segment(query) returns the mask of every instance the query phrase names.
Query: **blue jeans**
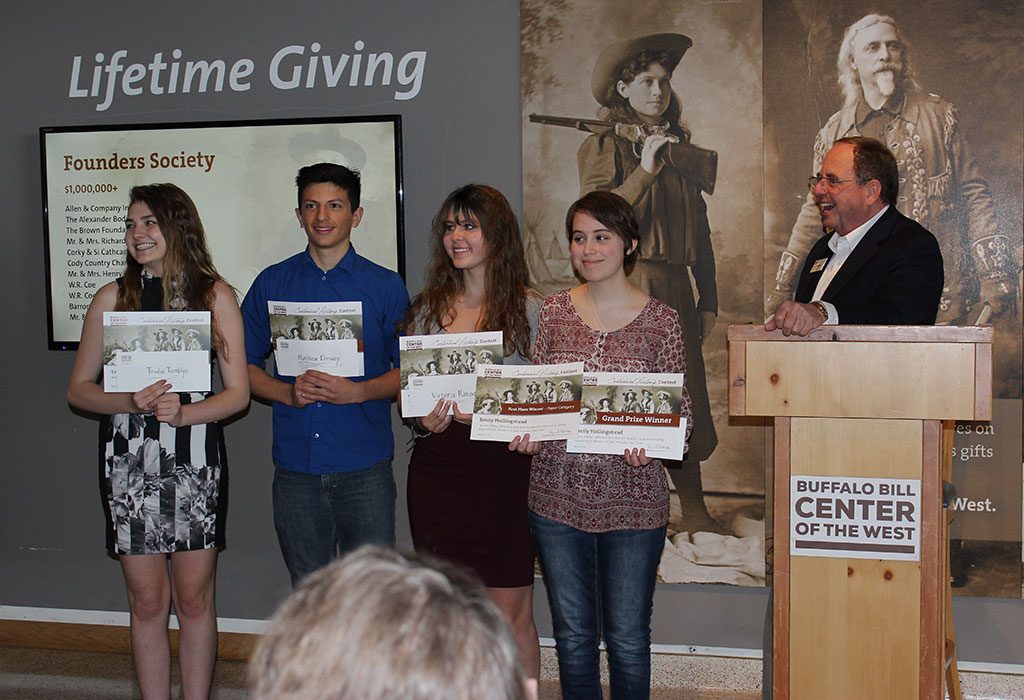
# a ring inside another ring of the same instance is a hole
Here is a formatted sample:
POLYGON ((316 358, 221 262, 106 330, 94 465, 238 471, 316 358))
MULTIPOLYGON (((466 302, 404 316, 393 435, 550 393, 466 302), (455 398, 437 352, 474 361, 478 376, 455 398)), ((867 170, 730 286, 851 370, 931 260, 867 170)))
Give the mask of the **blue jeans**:
POLYGON ((276 467, 273 483, 273 516, 279 543, 293 586, 308 574, 330 563, 334 558, 365 544, 371 543, 394 546, 396 489, 389 458, 360 471, 317 474, 295 472, 276 467))
POLYGON ((608 653, 612 700, 650 697, 650 627, 657 568, 665 537, 665 528, 588 533, 537 515, 531 511, 529 516, 550 603, 563 697, 568 700, 600 700, 602 696, 599 666, 599 643, 603 635, 608 653))

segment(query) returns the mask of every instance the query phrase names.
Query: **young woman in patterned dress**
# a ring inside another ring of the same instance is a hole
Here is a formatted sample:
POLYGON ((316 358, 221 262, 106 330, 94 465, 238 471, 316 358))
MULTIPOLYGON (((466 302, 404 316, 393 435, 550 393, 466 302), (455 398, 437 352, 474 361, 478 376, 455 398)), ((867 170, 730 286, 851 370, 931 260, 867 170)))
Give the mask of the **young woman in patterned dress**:
POLYGON ((234 292, 213 267, 196 206, 184 191, 169 183, 132 188, 126 223, 126 270, 121 278, 98 289, 87 312, 68 390, 68 401, 76 408, 102 416, 101 439, 106 440, 101 487, 106 496, 109 549, 119 558, 127 589, 134 665, 143 699, 171 697, 168 613, 172 600, 180 628, 179 656, 183 698, 206 699, 209 693, 216 653, 217 635, 214 589, 217 550, 223 543, 222 520, 226 499, 221 490, 223 447, 218 421, 244 410, 249 394, 241 317, 234 292), (176 393, 172 384, 162 379, 134 393, 105 393, 99 382, 103 361, 103 311, 212 311, 211 344, 219 363, 224 390, 216 394, 176 393))
MULTIPOLYGON (((655 581, 669 515, 669 488, 662 463, 647 456, 643 449, 626 450, 622 455, 569 454, 564 441, 530 442, 528 434, 514 439, 509 448, 534 456, 528 501, 531 525, 549 595, 563 698, 600 699, 599 644, 603 637, 608 651, 612 698, 648 698, 650 681, 650 627, 655 581)), ((565 219, 571 259, 582 284, 547 298, 541 309, 533 362, 543 364, 583 361, 586 372, 631 372, 686 373, 686 355, 678 314, 667 305, 639 290, 627 278, 641 239, 633 208, 616 194, 600 190, 586 195, 571 206, 565 219)), ((684 386, 678 412, 687 419, 688 442, 692 415, 690 398, 684 386)))

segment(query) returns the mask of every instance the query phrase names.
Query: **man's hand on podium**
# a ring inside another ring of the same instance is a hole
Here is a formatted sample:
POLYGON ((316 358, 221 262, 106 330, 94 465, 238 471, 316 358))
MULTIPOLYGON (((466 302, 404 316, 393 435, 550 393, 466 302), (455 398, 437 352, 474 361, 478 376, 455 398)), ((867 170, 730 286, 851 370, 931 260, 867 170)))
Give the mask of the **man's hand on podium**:
POLYGON ((782 303, 771 317, 765 322, 764 327, 765 331, 773 331, 780 328, 785 336, 795 335, 803 337, 808 335, 814 329, 822 325, 826 319, 818 307, 810 303, 803 303, 787 300, 782 303))

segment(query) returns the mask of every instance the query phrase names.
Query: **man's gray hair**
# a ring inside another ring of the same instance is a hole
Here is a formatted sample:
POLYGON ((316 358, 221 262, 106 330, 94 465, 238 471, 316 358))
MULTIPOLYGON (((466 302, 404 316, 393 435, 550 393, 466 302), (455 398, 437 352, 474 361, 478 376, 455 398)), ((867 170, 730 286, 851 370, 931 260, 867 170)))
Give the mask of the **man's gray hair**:
POLYGON ((889 16, 877 14, 868 14, 848 27, 845 31, 837 59, 838 81, 844 97, 844 107, 849 107, 857 103, 863 94, 859 75, 852 66, 855 49, 854 44, 857 33, 872 26, 882 23, 890 25, 898 36, 902 45, 903 80, 902 84, 905 89, 917 89, 918 87, 912 68, 909 48, 904 40, 894 19, 889 16))
POLYGON ((383 547, 365 546, 305 578, 280 608, 250 661, 249 676, 254 700, 432 700, 439 697, 454 700, 526 700, 528 693, 516 645, 504 617, 479 583, 452 565, 427 561, 383 547))

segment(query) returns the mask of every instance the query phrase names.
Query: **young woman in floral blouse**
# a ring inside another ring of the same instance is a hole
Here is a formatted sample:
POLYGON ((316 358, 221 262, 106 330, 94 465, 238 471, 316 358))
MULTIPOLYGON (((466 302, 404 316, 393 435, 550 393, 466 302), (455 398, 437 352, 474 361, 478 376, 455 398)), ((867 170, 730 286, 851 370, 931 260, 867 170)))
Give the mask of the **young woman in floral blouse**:
MULTIPOLYGON (((526 435, 511 442, 510 448, 534 454, 529 495, 530 520, 550 600, 564 698, 601 698, 598 644, 603 637, 608 649, 612 698, 647 698, 650 684, 650 624, 656 575, 669 515, 669 487, 661 462, 648 457, 642 449, 626 450, 623 455, 569 454, 564 441, 531 442, 526 435)), ((541 308, 534 362, 540 364, 583 361, 585 371, 652 372, 685 373, 686 367, 684 343, 677 312, 639 289, 626 278, 635 260, 641 237, 632 207, 618 195, 600 191, 587 194, 571 206, 565 219, 572 263, 583 284, 548 297, 541 308)), ((679 414, 691 418, 691 402, 684 388, 679 414)))

